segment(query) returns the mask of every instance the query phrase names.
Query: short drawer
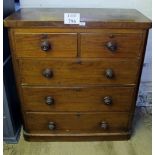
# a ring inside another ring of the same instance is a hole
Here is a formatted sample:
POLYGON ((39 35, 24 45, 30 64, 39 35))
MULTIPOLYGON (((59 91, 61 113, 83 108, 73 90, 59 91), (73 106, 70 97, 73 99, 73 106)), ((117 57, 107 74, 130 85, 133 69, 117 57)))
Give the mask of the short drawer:
POLYGON ((134 88, 130 87, 103 87, 99 86, 89 87, 75 87, 77 88, 68 87, 28 87, 27 86, 22 88, 24 102, 23 106, 25 111, 39 111, 43 112, 49 111, 47 112, 62 111, 114 111, 130 111, 133 103, 134 95, 134 88))
POLYGON ((73 85, 78 84, 76 85, 85 84, 100 84, 98 85, 105 84, 135 84, 138 78, 139 61, 138 59, 134 60, 120 59, 80 59, 82 60, 74 59, 59 59, 47 60, 39 59, 35 60, 29 59, 24 59, 19 61, 21 76, 21 80, 22 84, 41 85, 73 85))
POLYGON ((35 133, 44 134, 64 132, 65 133, 73 132, 73 133, 77 131, 80 133, 85 132, 95 132, 93 133, 102 132, 110 132, 127 131, 129 118, 129 113, 102 113, 98 112, 92 113, 88 112, 88 113, 48 113, 41 112, 43 113, 36 112, 34 113, 30 112, 27 112, 25 118, 26 116, 26 132, 31 133, 35 133))
POLYGON ((15 53, 17 57, 76 57, 77 55, 77 34, 75 33, 33 33, 17 33, 14 35, 15 45, 15 53))
POLYGON ((141 55, 142 39, 143 41, 142 33, 112 33, 108 32, 106 33, 81 33, 81 57, 111 57, 115 58, 119 57, 132 58, 140 56, 141 55))

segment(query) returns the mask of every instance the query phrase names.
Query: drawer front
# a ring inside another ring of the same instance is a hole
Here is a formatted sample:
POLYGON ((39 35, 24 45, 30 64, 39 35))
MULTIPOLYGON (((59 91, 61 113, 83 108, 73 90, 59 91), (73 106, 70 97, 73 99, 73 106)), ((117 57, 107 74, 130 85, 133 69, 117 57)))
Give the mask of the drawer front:
POLYGON ((75 33, 47 33, 43 34, 39 33, 27 33, 21 34, 17 33, 16 35, 15 33, 15 42, 16 56, 19 57, 61 57, 76 57, 77 55, 77 34, 75 33))
POLYGON ((26 131, 30 133, 52 133, 63 132, 65 133, 70 132, 74 132, 78 131, 79 133, 82 132, 109 132, 122 131, 126 131, 127 129, 129 117, 129 113, 99 113, 101 112, 95 113, 43 113, 35 112, 37 113, 27 112, 26 115, 26 131))
POLYGON ((75 59, 70 59, 48 60, 40 60, 42 59, 35 60, 29 59, 25 59, 23 60, 19 60, 20 63, 21 81, 24 84, 39 85, 65 85, 86 84, 135 84, 138 77, 138 69, 139 67, 138 60, 128 60, 130 61, 123 59, 104 59, 100 60, 96 59, 85 59, 78 61, 75 59))
POLYGON ((134 88, 130 87, 85 87, 67 88, 63 87, 61 88, 55 87, 51 88, 47 87, 48 88, 38 87, 23 87, 23 90, 24 104, 23 104, 25 111, 50 111, 48 112, 57 111, 129 111, 133 102, 134 90, 134 88))
POLYGON ((119 34, 111 33, 85 33, 81 34, 81 57, 122 57, 126 57, 124 58, 130 57, 128 58, 134 57, 132 58, 140 56, 140 50, 142 43, 142 34, 140 33, 119 34))

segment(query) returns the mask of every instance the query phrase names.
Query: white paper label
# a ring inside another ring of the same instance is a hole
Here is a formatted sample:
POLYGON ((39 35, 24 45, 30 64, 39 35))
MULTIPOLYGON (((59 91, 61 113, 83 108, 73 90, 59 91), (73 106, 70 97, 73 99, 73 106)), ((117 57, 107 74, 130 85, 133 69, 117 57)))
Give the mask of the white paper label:
POLYGON ((79 24, 80 22, 80 13, 64 13, 64 24, 79 24))

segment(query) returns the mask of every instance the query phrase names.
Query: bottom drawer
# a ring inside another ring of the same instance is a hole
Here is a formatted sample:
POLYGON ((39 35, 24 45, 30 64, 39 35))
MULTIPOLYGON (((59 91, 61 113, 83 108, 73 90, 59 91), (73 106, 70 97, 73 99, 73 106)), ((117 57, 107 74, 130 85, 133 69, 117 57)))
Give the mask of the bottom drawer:
POLYGON ((26 114, 25 131, 28 133, 48 134, 51 133, 87 133, 91 132, 95 133, 102 132, 110 132, 127 131, 128 127, 129 115, 129 113, 121 112, 122 113, 114 112, 116 113, 110 112, 103 112, 105 113, 100 112, 96 112, 90 113, 91 112, 84 113, 80 112, 76 113, 69 112, 71 113, 63 113, 35 112, 27 112, 26 114))

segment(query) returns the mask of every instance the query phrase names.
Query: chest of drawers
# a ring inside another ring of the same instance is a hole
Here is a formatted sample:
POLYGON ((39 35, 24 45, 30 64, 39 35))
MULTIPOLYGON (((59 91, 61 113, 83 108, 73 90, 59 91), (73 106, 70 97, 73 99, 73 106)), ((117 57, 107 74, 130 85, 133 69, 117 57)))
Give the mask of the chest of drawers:
POLYGON ((67 9, 22 9, 4 20, 4 25, 8 28, 15 76, 21 103, 21 108, 23 119, 23 127, 25 139, 31 141, 69 141, 92 140, 123 140, 130 139, 132 122, 142 67, 144 57, 148 31, 151 26, 151 21, 136 10, 114 9, 67 9), (63 17, 64 13, 80 13, 82 22, 85 22, 85 25, 68 25, 63 23, 63 17))

